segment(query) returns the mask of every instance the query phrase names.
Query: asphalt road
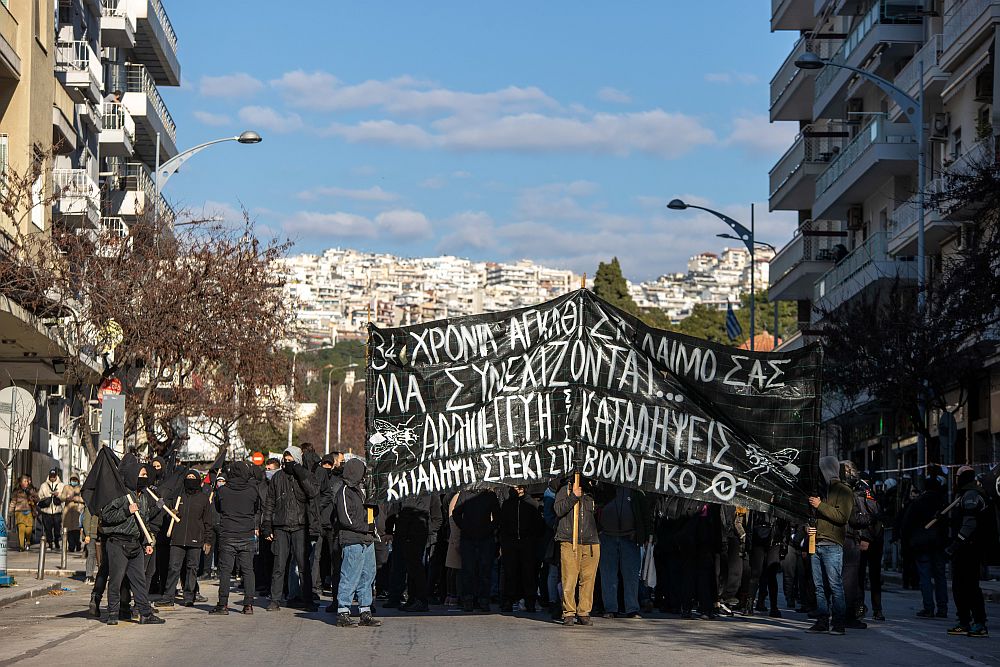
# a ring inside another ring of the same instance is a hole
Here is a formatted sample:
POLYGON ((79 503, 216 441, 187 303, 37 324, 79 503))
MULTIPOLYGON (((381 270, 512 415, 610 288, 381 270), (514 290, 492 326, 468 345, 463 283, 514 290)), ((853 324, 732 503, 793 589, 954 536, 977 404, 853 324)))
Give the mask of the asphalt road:
MULTIPOLYGON (((418 617, 386 612, 382 628, 339 629, 333 625, 334 615, 322 612, 306 614, 289 609, 269 613, 258 607, 254 616, 209 617, 210 603, 162 613, 168 624, 149 627, 127 622, 111 628, 85 615, 89 591, 78 582, 69 582, 72 591, 0 607, 0 666, 43 664, 137 665, 313 665, 317 660, 356 665, 556 665, 872 665, 1000 665, 1000 621, 993 639, 975 639, 946 636, 947 621, 916 619, 913 615, 920 605, 917 593, 890 589, 885 595, 887 621, 840 637, 805 634, 808 621, 801 615, 787 612, 782 620, 760 617, 704 621, 655 616, 640 620, 597 620, 593 628, 567 628, 551 623, 542 615, 468 615, 441 607, 418 617)), ((203 583, 203 592, 214 602, 216 587, 203 583)), ((1000 605, 990 605, 990 616, 1000 619, 1000 605)))

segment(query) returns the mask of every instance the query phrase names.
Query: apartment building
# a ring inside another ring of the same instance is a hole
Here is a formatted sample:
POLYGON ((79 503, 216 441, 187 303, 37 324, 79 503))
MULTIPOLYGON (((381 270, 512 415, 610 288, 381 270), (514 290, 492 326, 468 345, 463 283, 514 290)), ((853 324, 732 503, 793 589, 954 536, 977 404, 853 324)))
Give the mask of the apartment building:
MULTIPOLYGON (((1000 129, 996 59, 1000 42, 1000 2, 988 0, 772 0, 771 30, 795 32, 799 37, 770 83, 770 120, 798 123, 798 137, 770 171, 770 210, 796 211, 800 223, 794 235, 778 252, 771 265, 770 298, 798 303, 799 329, 782 347, 788 349, 816 340, 822 329, 821 314, 887 287, 894 280, 915 282, 917 275, 918 192, 937 189, 949 170, 960 170, 972 159, 995 154, 995 135, 1000 129), (828 66, 812 71, 795 66, 805 53, 882 77, 911 96, 924 95, 923 127, 917 129, 877 83, 843 67, 828 66), (918 182, 918 132, 927 132, 925 182, 918 182)), ((913 427, 872 405, 855 406, 845 415, 831 399, 825 411, 830 450, 874 470, 907 468, 921 460, 913 427)), ((958 434, 956 447, 942 452, 939 437, 932 437, 925 450, 929 461, 996 461, 1000 428, 1000 374, 986 367, 980 387, 965 388, 975 394, 956 414, 958 434)), ((940 256, 962 240, 962 222, 955 214, 927 209, 925 264, 930 280, 940 267, 940 256)), ((940 414, 927 415, 933 436, 940 414)))
MULTIPOLYGON (((93 235, 103 228, 125 236, 131 223, 151 210, 155 195, 152 175, 157 164, 177 154, 175 125, 157 88, 181 84, 176 36, 161 0, 1 0, 0 5, 0 170, 4 175, 29 173, 35 164, 41 165, 22 216, 0 216, 0 252, 8 252, 25 234, 51 234, 55 229, 93 235)), ((89 436, 91 416, 85 406, 93 387, 63 387, 62 360, 69 352, 60 346, 59 317, 42 320, 13 299, 1 298, 0 303, 0 388, 12 382, 35 392, 39 408, 30 439, 30 451, 19 454, 14 473, 29 472, 38 477, 54 464, 66 474, 89 467, 79 438, 89 436)), ((95 382, 100 380, 100 364, 90 359, 95 382)), ((173 214, 164 203, 160 212, 173 214)), ((8 440, 0 433, 0 446, 8 440)))

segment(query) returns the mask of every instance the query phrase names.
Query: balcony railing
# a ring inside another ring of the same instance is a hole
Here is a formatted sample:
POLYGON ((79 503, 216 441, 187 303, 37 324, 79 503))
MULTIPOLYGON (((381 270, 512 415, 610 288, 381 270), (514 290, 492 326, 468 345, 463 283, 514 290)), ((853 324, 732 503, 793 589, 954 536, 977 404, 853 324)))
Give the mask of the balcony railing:
POLYGON ((914 94, 919 86, 919 64, 923 62, 925 78, 939 65, 941 55, 943 51, 943 42, 941 33, 931 37, 895 78, 895 85, 907 93, 914 94))
POLYGON ((160 0, 149 0, 150 6, 158 18, 168 41, 172 47, 175 54, 177 50, 177 38, 176 33, 168 16, 160 0))
POLYGON ((101 218, 101 227, 105 232, 114 237, 121 238, 126 238, 129 234, 129 229, 123 218, 115 216, 106 216, 101 218))
POLYGON ((79 41, 61 41, 56 44, 55 65, 57 71, 68 71, 89 72, 96 83, 100 84, 104 81, 100 58, 95 53, 87 41, 77 40, 79 41))
MULTIPOLYGON (((145 164, 137 162, 128 162, 120 158, 110 158, 109 165, 112 175, 112 188, 121 191, 141 193, 144 195, 143 205, 150 214, 151 208, 156 198, 156 189, 153 176, 145 164)), ((175 211, 161 195, 160 202, 160 210, 163 217, 175 218, 175 211)))
POLYGON ((834 228, 839 226, 839 222, 820 220, 807 220, 802 223, 794 233, 792 240, 782 247, 770 262, 771 274, 770 279, 771 285, 775 284, 804 262, 811 261, 833 261, 835 257, 834 246, 842 241, 839 237, 831 236, 814 236, 809 232, 832 232, 839 231, 834 228))
POLYGON ((72 209, 77 213, 83 213, 83 207, 96 218, 99 214, 98 201, 100 189, 93 177, 88 169, 76 168, 78 169, 53 169, 53 189, 58 192, 58 198, 67 203, 60 208, 67 209, 72 209))
POLYGON ((145 94, 155 110, 171 139, 176 143, 176 125, 152 77, 144 65, 126 65, 126 79, 125 92, 140 92, 145 94))
POLYGON ((954 46, 963 33, 997 0, 966 0, 957 6, 953 6, 952 10, 946 14, 944 21, 943 36, 943 49, 947 50, 954 46))
POLYGON ((130 140, 134 141, 135 137, 135 126, 134 121, 121 103, 105 103, 103 109, 103 130, 123 130, 130 140))
POLYGON ((870 235, 867 240, 844 257, 840 262, 821 277, 816 283, 814 289, 814 303, 818 303, 823 298, 870 266, 880 262, 890 261, 887 246, 889 236, 888 232, 877 232, 870 235))
POLYGON ((895 124, 887 123, 884 118, 879 117, 872 121, 859 132, 855 137, 834 159, 826 170, 817 178, 816 187, 816 194, 817 198, 834 184, 873 144, 898 144, 915 143, 916 139, 908 125, 901 125, 898 131, 895 124), (904 132, 899 134, 895 132, 904 132))
MULTIPOLYGON (((922 9, 922 3, 915 2, 910 5, 894 0, 877 0, 855 25, 837 51, 830 59, 832 63, 842 65, 846 63, 854 52, 878 24, 896 24, 909 25, 920 24, 922 20, 917 10, 922 9)), ((815 84, 815 97, 819 98, 842 71, 840 67, 825 67, 818 75, 815 84)))
POLYGON ((123 17, 128 16, 127 9, 127 0, 101 0, 101 12, 102 16, 112 16, 123 17))
POLYGON ((800 71, 795 62, 806 52, 814 53, 824 59, 829 58, 834 51, 834 40, 818 38, 814 38, 810 35, 803 35, 795 44, 776 74, 770 82, 770 108, 774 108, 777 103, 791 86, 800 71))
POLYGON ((805 127, 795 140, 793 144, 779 160, 770 173, 770 197, 774 196, 806 163, 813 162, 819 163, 828 162, 835 156, 839 154, 844 141, 844 137, 834 136, 840 133, 826 131, 810 125, 805 127))
MULTIPOLYGON (((897 206, 888 220, 888 237, 893 240, 902 232, 918 221, 920 217, 919 198, 919 192, 897 206)), ((930 182, 925 190, 925 201, 929 211, 930 208, 929 199, 935 194, 944 191, 945 181, 942 177, 930 182)))

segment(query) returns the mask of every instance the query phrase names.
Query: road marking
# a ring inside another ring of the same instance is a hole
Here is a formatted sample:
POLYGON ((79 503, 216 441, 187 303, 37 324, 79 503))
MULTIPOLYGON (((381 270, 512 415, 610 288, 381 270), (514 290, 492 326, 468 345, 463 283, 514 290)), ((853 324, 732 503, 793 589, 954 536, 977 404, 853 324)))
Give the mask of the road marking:
POLYGON ((975 667, 987 667, 986 663, 964 656, 960 654, 931 644, 925 641, 919 641, 899 634, 890 630, 880 628, 876 631, 903 642, 938 654, 949 659, 975 667))

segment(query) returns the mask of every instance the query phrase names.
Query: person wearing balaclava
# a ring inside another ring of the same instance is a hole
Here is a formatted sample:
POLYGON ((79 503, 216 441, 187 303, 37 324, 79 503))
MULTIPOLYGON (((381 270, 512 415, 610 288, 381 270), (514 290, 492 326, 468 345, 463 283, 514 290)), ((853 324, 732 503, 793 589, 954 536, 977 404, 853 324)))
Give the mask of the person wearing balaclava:
POLYGON ((952 511, 952 542, 944 551, 952 560, 952 590, 959 623, 947 632, 951 635, 966 635, 972 637, 988 637, 984 598, 979 582, 984 548, 982 543, 989 527, 986 521, 994 521, 993 515, 986 513, 988 506, 985 496, 977 481, 974 469, 969 466, 962 466, 958 471, 956 482, 956 499, 959 503, 952 511))
POLYGON ((306 612, 315 612, 317 608, 313 600, 312 578, 308 560, 310 527, 319 530, 318 505, 315 501, 320 492, 313 476, 302 464, 302 453, 299 447, 290 446, 283 453, 283 467, 270 480, 262 517, 262 534, 271 547, 274 557, 271 585, 271 599, 266 611, 277 611, 285 588, 286 566, 290 555, 294 556, 300 580, 300 605, 306 612), (313 508, 317 509, 316 516, 312 517, 316 525, 310 526, 310 517, 313 508))
POLYGON ((861 480, 856 466, 849 459, 841 462, 841 480, 850 487, 854 496, 853 508, 845 530, 845 538, 843 548, 843 564, 842 571, 847 609, 845 627, 849 629, 866 629, 868 625, 861 620, 864 616, 864 583, 861 573, 862 554, 870 547, 872 540, 870 530, 873 517, 864 501, 864 495, 858 493, 861 489, 861 480))
POLYGON ((218 545, 219 598, 216 607, 209 612, 214 615, 228 615, 228 604, 231 578, 235 563, 243 574, 244 592, 242 607, 242 614, 252 614, 256 586, 253 563, 253 558, 256 551, 257 526, 260 518, 261 510, 256 481, 248 463, 241 461, 230 464, 226 484, 218 486, 214 498, 214 507, 219 520, 216 526, 218 545))
POLYGON ((815 514, 816 525, 807 530, 816 537, 816 553, 811 557, 812 575, 816 591, 816 606, 818 620, 807 632, 816 633, 827 633, 843 635, 845 631, 846 611, 843 572, 845 529, 853 511, 854 495, 850 487, 840 481, 840 464, 835 456, 823 456, 819 461, 820 471, 826 483, 825 497, 816 495, 810 496, 808 501, 815 514), (832 618, 827 600, 828 592, 832 598, 832 618))
MULTIPOLYGON (((321 533, 316 545, 312 573, 314 584, 322 584, 324 588, 329 587, 335 596, 339 584, 341 563, 339 547, 336 542, 336 531, 333 502, 343 483, 343 455, 338 451, 323 457, 316 471, 319 490, 318 504, 321 533)), ((336 613, 337 607, 335 599, 326 608, 327 613, 336 613)))
POLYGON ((106 624, 118 625, 121 601, 121 589, 123 581, 127 577, 135 603, 140 615, 139 624, 163 624, 163 619, 155 616, 148 599, 144 557, 152 554, 153 546, 143 543, 145 539, 138 517, 144 522, 152 518, 158 510, 147 494, 143 492, 149 478, 149 471, 146 466, 135 463, 127 463, 121 470, 123 481, 130 493, 106 504, 100 511, 100 526, 108 567, 108 578, 107 582, 108 602, 106 624))
POLYGON ((374 509, 367 504, 363 481, 366 469, 364 462, 356 457, 344 463, 343 485, 335 498, 334 506, 342 561, 341 574, 337 595, 338 608, 337 627, 365 626, 376 627, 381 625, 381 621, 375 618, 370 610, 373 600, 373 585, 376 573, 374 509), (350 608, 354 599, 359 602, 360 622, 354 621, 350 614, 350 608), (371 507, 372 516, 368 515, 371 507))
POLYGON ((184 567, 184 607, 194 607, 200 551, 207 553, 211 550, 212 518, 208 495, 202 491, 202 476, 198 470, 190 469, 185 473, 179 506, 176 512, 180 520, 173 525, 170 538, 170 554, 169 567, 164 589, 164 596, 159 604, 161 608, 172 608, 174 604, 173 595, 184 567))

